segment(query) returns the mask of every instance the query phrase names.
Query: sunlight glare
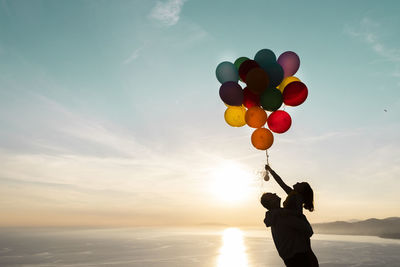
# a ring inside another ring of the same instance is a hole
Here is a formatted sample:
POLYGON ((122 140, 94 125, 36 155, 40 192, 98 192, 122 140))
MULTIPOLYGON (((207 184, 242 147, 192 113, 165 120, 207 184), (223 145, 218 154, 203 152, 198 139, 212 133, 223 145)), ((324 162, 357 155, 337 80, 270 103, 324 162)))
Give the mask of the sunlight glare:
POLYGON ((251 195, 251 189, 250 185, 252 177, 251 173, 245 170, 239 163, 229 162, 225 162, 218 167, 213 171, 212 176, 213 181, 211 185, 211 191, 220 199, 226 202, 237 202, 251 195))
POLYGON ((228 228, 224 230, 222 240, 223 238, 223 243, 221 248, 220 248, 217 267, 247 267, 248 265, 246 249, 243 238, 243 234, 241 230, 237 228, 228 228))

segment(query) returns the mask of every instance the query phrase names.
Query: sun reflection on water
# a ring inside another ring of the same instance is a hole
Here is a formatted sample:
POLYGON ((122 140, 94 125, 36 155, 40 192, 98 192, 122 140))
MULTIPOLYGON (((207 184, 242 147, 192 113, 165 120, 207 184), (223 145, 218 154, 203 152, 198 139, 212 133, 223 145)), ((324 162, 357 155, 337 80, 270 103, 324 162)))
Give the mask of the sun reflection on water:
POLYGON ((217 267, 248 267, 248 263, 247 258, 246 249, 243 238, 243 233, 240 229, 236 228, 228 228, 224 230, 222 238, 223 239, 223 243, 220 249, 217 263, 217 267))

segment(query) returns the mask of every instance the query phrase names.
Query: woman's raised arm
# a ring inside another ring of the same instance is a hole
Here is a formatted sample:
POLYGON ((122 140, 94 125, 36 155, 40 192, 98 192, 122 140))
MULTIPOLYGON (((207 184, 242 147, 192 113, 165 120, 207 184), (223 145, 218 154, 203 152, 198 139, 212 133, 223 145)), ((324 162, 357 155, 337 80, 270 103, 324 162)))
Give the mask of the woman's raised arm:
POLYGON ((294 190, 286 184, 285 183, 281 178, 269 165, 265 165, 265 167, 266 171, 270 171, 269 172, 273 177, 276 181, 287 194, 294 190))

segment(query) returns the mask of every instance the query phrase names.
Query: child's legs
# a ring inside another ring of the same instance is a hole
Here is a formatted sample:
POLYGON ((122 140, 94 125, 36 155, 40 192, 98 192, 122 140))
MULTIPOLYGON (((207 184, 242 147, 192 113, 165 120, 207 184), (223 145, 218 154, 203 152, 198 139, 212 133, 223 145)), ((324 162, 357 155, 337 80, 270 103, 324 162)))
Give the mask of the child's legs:
POLYGON ((310 250, 306 253, 308 254, 308 258, 310 265, 308 266, 313 267, 319 267, 319 264, 317 258, 313 252, 314 251, 310 250))
POLYGON ((291 258, 284 261, 286 266, 289 267, 311 267, 311 265, 309 263, 309 256, 307 252, 303 252, 305 253, 297 253, 292 257, 291 258))

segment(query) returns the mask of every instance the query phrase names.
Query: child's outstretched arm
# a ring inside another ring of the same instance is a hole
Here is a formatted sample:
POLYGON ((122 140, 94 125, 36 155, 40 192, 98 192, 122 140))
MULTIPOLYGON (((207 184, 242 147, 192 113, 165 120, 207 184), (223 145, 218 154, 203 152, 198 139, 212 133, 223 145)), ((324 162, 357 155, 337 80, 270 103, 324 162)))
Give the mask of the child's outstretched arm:
POLYGON ((273 170, 272 169, 269 165, 265 165, 265 169, 271 174, 276 181, 287 194, 294 190, 286 184, 284 182, 278 174, 273 170))

